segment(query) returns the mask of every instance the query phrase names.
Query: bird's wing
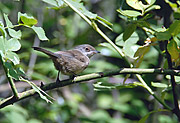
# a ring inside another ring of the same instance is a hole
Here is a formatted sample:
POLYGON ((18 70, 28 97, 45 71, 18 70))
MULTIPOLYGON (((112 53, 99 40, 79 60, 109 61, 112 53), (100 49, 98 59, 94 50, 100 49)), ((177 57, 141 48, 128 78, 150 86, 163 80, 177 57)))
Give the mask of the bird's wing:
POLYGON ((70 50, 66 51, 59 51, 54 53, 63 57, 67 57, 66 58, 71 60, 74 59, 78 60, 80 62, 84 62, 88 61, 89 63, 89 58, 82 53, 81 51, 77 50, 70 50))

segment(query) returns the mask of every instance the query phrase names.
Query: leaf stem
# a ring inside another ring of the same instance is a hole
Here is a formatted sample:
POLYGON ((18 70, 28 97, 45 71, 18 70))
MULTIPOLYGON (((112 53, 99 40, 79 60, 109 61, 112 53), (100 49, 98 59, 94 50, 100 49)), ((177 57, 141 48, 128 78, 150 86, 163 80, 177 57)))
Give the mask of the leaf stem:
POLYGON ((10 78, 8 75, 8 70, 5 66, 5 64, 1 55, 0 53, 0 60, 2 64, 4 70, 7 78, 11 87, 13 93, 15 98, 18 99, 19 98, 17 88, 16 90, 15 84, 11 76, 10 78))
POLYGON ((169 106, 164 103, 166 102, 164 102, 156 96, 152 90, 146 83, 139 74, 136 74, 136 75, 139 80, 147 90, 154 98, 166 108, 170 110, 171 110, 171 106, 170 108, 169 106))

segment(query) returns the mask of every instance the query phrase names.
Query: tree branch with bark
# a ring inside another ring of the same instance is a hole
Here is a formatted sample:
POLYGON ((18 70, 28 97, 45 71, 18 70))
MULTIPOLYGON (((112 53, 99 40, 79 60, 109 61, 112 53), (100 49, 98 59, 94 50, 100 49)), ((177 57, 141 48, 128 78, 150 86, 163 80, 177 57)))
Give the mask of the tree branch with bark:
MULTIPOLYGON (((74 79, 70 79, 64 80, 60 82, 54 82, 49 84, 43 85, 42 84, 41 89, 45 91, 52 90, 56 88, 67 86, 69 85, 78 83, 83 82, 90 80, 101 78, 105 77, 118 75, 123 74, 157 74, 170 75, 174 75, 179 76, 180 74, 180 70, 162 69, 161 68, 155 69, 147 69, 129 68, 122 68, 120 69, 103 72, 94 73, 80 76, 75 77, 74 79)), ((18 93, 19 97, 18 99, 13 96, 10 97, 2 100, 0 102, 0 108, 2 108, 15 103, 26 98, 36 95, 38 93, 33 89, 20 93, 18 93)), ((151 90, 148 90, 150 94, 154 96, 159 103, 160 103, 166 108, 170 110, 172 109, 168 106, 160 99, 156 96, 149 86, 147 87, 151 90)))

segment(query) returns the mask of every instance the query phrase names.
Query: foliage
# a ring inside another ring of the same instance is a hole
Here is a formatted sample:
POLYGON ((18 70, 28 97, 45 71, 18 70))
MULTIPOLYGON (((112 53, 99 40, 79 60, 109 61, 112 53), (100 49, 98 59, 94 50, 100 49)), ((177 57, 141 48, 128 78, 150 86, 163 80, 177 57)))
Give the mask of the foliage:
MULTIPOLYGON (((38 44, 37 39, 44 41, 49 40, 49 42, 41 42, 42 46, 47 47, 52 51, 56 49, 66 50, 71 48, 75 45, 88 43, 94 45, 99 45, 96 48, 101 51, 102 56, 98 56, 93 59, 88 67, 83 74, 110 70, 124 67, 145 68, 154 68, 159 67, 164 68, 168 68, 169 64, 168 53, 173 66, 169 67, 176 69, 180 66, 179 51, 180 30, 179 27, 180 23, 179 18, 180 13, 179 8, 180 2, 173 3, 168 0, 164 1, 172 8, 172 13, 174 17, 172 24, 168 25, 158 24, 163 21, 155 18, 164 6, 155 4, 159 2, 155 0, 126 0, 124 3, 118 0, 107 1, 65 0, 42 0, 42 2, 32 1, 22 1, 16 2, 24 7, 25 12, 12 12, 16 9, 10 7, 14 2, 9 2, 5 1, 0 4, 2 11, 1 19, 0 26, 1 37, 0 38, 0 53, 1 63, 9 79, 26 82, 39 93, 40 97, 48 102, 51 97, 35 84, 27 79, 27 76, 33 80, 38 79, 47 83, 53 81, 57 74, 52 64, 45 55, 39 54, 36 64, 36 57, 32 68, 30 64, 33 58, 34 52, 30 52, 32 46, 38 44), (15 14, 17 18, 13 18, 15 14), (35 16, 28 16, 30 14, 35 16), (94 32, 91 27, 95 30, 94 32), (41 6, 41 8, 36 7, 41 6)), ((164 122, 163 117, 168 122, 178 122, 178 118, 176 117, 176 113, 170 111, 169 104, 173 104, 172 98, 176 98, 172 93, 173 89, 171 84, 167 81, 171 79, 171 76, 161 77, 158 75, 151 75, 147 74, 142 76, 138 75, 128 75, 124 76, 122 75, 98 79, 93 85, 88 83, 84 84, 76 85, 49 93, 57 100, 53 104, 45 103, 37 98, 32 98, 26 101, 27 104, 21 103, 14 106, 9 106, 0 111, 5 116, 2 120, 5 122, 16 122, 11 119, 16 116, 23 122, 55 122, 59 121, 66 122, 108 122, 110 121, 114 123, 119 122, 155 122, 151 119, 156 119, 160 122, 164 122), (164 106, 157 106, 157 102, 164 106)), ((179 79, 175 78, 177 84, 179 84, 179 79)))

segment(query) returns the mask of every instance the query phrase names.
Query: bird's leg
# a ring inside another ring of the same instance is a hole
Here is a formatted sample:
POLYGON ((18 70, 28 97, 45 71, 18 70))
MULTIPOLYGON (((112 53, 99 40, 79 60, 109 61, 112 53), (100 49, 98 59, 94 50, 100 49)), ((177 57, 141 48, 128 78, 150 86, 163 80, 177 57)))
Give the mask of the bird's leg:
POLYGON ((58 75, 56 81, 56 82, 60 82, 60 81, 59 77, 61 73, 62 72, 58 71, 58 75))
POLYGON ((78 76, 77 74, 73 73, 70 77, 70 79, 73 79, 78 76))

